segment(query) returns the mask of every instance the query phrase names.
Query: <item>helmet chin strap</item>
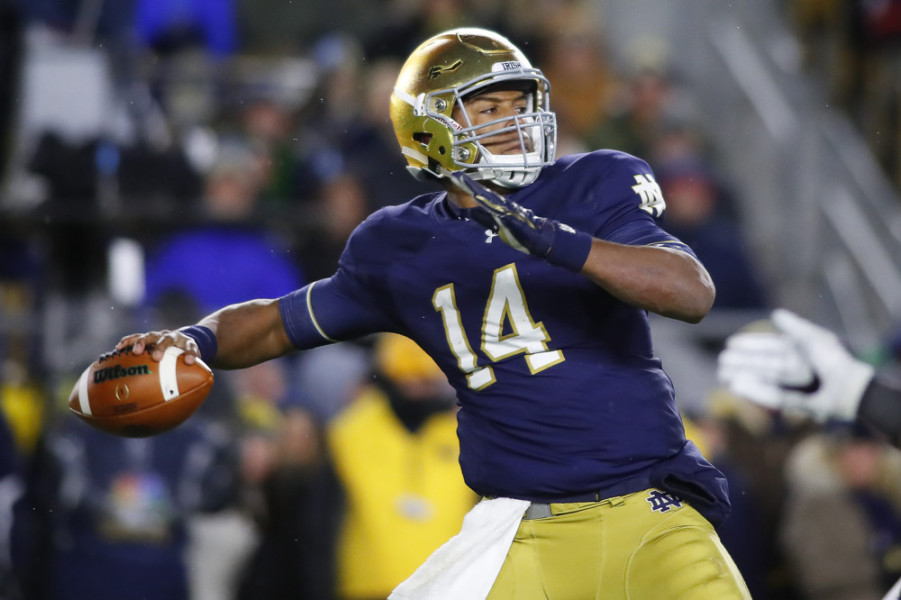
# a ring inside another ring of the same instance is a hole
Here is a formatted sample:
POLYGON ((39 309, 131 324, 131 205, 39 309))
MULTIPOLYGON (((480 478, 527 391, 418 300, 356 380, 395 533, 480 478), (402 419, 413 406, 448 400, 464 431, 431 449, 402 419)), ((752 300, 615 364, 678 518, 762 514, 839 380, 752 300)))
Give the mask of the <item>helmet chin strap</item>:
POLYGON ((533 152, 505 155, 495 155, 484 149, 483 156, 479 163, 474 165, 479 176, 474 179, 490 181, 505 188, 519 188, 534 183, 543 167, 537 166, 526 166, 531 163, 540 162, 540 153, 533 152))
MULTIPOLYGON (((488 167, 479 167, 474 164, 474 170, 465 169, 474 180, 493 183, 501 187, 509 189, 516 189, 527 186, 535 181, 540 173, 542 167, 535 167, 527 171, 520 171, 502 170, 496 166, 488 167)), ((437 164, 435 170, 408 166, 407 169, 417 180, 422 181, 446 180, 451 171, 437 164)))
MULTIPOLYGON (((486 165, 478 164, 472 165, 465 169, 474 180, 490 182, 507 189, 515 189, 527 186, 534 182, 542 170, 540 166, 523 168, 521 155, 510 155, 508 156, 494 157, 493 161, 486 165), (504 169, 504 161, 515 167, 519 167, 515 169, 504 169)), ((407 167, 408 171, 416 178, 421 181, 432 179, 444 180, 453 172, 436 162, 430 161, 432 169, 407 167)))
POLYGON ((511 189, 516 189, 527 186, 536 180, 540 170, 537 168, 529 172, 515 171, 505 171, 501 170, 496 167, 480 168, 474 175, 473 179, 485 182, 490 182, 504 188, 511 189))

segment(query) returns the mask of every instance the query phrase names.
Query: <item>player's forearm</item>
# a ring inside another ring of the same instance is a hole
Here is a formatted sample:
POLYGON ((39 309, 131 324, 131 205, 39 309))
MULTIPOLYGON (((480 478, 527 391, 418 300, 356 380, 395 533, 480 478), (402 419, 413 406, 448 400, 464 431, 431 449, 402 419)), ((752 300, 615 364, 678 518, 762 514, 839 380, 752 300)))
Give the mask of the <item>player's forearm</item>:
POLYGON ((709 274, 699 262, 684 252, 656 247, 623 245, 595 239, 588 257, 581 273, 622 301, 664 316, 692 323, 698 322, 709 312, 715 297, 715 289, 709 274))
POLYGON ((245 368, 285 354, 293 350, 284 328, 276 299, 250 301, 225 307, 204 318, 199 324, 208 328, 215 334, 218 347, 215 357, 211 362, 212 367, 226 369, 245 368))

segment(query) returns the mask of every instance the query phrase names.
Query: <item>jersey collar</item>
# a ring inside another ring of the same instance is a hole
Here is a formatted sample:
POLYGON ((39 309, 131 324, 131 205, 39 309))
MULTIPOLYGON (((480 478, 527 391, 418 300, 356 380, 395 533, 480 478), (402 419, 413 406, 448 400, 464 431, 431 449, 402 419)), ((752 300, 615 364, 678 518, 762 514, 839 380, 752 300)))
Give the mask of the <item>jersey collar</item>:
POLYGON ((448 218, 458 220, 470 220, 471 216, 472 208, 463 208, 459 207, 450 200, 448 194, 445 192, 439 203, 441 210, 448 218))

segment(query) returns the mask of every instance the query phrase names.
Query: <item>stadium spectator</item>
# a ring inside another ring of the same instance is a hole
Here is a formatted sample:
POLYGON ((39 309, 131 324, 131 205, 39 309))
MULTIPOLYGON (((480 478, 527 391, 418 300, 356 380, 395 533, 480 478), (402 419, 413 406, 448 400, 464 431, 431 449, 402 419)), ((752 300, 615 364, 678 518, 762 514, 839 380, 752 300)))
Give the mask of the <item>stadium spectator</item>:
POLYGON ((412 340, 395 334, 384 334, 376 341, 374 355, 375 377, 328 426, 327 437, 332 475, 329 479, 330 499, 319 506, 326 511, 323 522, 339 522, 338 538, 333 558, 337 595, 341 600, 373 600, 385 597, 436 549, 459 530, 465 514, 472 508, 478 497, 464 484, 458 463, 459 448, 456 436, 456 414, 453 392, 440 368, 412 340))
MULTIPOLYGON (((603 140, 601 145, 589 146, 589 139, 596 130, 604 126, 618 82, 609 63, 603 38, 594 25, 589 14, 581 13, 571 14, 566 36, 551 31, 545 36, 541 49, 541 68, 553 83, 553 98, 559 126, 558 132, 565 149, 570 147, 574 151, 584 151, 586 147, 599 148, 620 148, 614 140, 603 140)), ((581 10, 588 11, 589 7, 585 5, 581 10)))
POLYGON ((236 25, 234 3, 230 0, 135 0, 135 30, 140 40, 159 54, 168 54, 180 52, 186 49, 201 48, 213 56, 220 58, 225 57, 235 52, 237 48, 236 25))
POLYGON ((875 158, 896 187, 901 183, 901 138, 897 108, 901 92, 898 75, 901 64, 899 45, 901 38, 901 2, 894 0, 865 1, 859 0, 794 0, 785 5, 790 19, 800 40, 804 67, 825 83, 830 99, 845 110, 862 132, 875 158))
POLYGON ((155 243, 149 252, 146 268, 146 287, 145 306, 153 308, 169 294, 179 294, 194 302, 197 310, 204 313, 216 306, 244 301, 256 297, 277 297, 304 282, 300 269, 288 248, 270 229, 255 221, 260 190, 264 182, 259 156, 244 144, 226 144, 206 180, 203 198, 203 219, 208 223, 186 228, 155 243))
POLYGON ((361 37, 362 45, 365 56, 371 60, 387 57, 403 60, 416 45, 415 40, 424 39, 443 30, 464 25, 470 21, 473 9, 466 0, 424 0, 416 3, 402 2, 387 2, 384 7, 382 16, 371 30, 361 37))
POLYGON ((323 444, 320 424, 313 414, 301 404, 290 402, 268 407, 264 406, 257 406, 255 417, 245 410, 243 441, 243 459, 244 506, 255 521, 258 538, 249 560, 241 571, 236 593, 237 600, 264 598, 275 600, 309 599, 324 600, 331 598, 330 580, 322 579, 330 564, 331 540, 326 537, 327 527, 318 521, 320 512, 323 444))
POLYGON ((223 432, 199 418, 168 433, 153 438, 120 438, 92 428, 77 420, 61 419, 45 433, 26 480, 26 494, 16 507, 17 534, 29 544, 20 551, 17 568, 22 575, 25 597, 58 600, 140 597, 146 600, 187 600, 189 596, 189 573, 185 555, 189 540, 187 526, 190 516, 198 511, 215 511, 234 501, 235 479, 228 441, 223 432))
POLYGON ((397 139, 390 120, 385 113, 401 64, 396 59, 386 58, 370 63, 362 73, 360 85, 365 96, 358 113, 341 140, 340 147, 344 159, 345 169, 357 177, 366 192, 367 204, 367 214, 379 208, 398 203, 423 192, 423 184, 410 177, 406 170, 406 162, 396 152, 397 139))
POLYGON ((615 148, 637 156, 652 158, 657 138, 668 116, 678 101, 678 87, 662 50, 652 51, 660 45, 643 40, 644 52, 632 58, 632 62, 623 75, 623 81, 609 100, 607 118, 599 122, 592 132, 586 134, 585 140, 588 147, 615 148))
POLYGON ((767 295, 747 247, 743 233, 736 219, 730 214, 727 193, 710 166, 701 156, 685 156, 656 164, 658 179, 668 206, 662 223, 666 230, 689 245, 708 270, 718 290, 713 309, 766 309, 767 295))
POLYGON ((328 276, 337 268, 339 259, 349 236, 355 227, 361 223, 369 213, 369 205, 367 189, 359 177, 350 172, 342 172, 323 182, 314 204, 319 220, 319 226, 308 231, 306 235, 299 236, 295 251, 298 256, 305 274, 312 280, 328 276))
POLYGON ((815 434, 798 444, 788 457, 785 476, 789 490, 781 526, 781 540, 797 586, 805 599, 816 600, 852 599, 859 600, 879 600, 901 573, 901 567, 894 558, 901 548, 901 454, 889 447, 865 425, 833 427, 821 434, 815 434))
POLYGON ((281 215, 290 215, 292 209, 302 201, 299 168, 294 138, 297 126, 294 107, 279 99, 274 92, 262 90, 241 94, 240 109, 237 118, 241 133, 247 140, 250 145, 258 146, 257 150, 261 155, 260 167, 265 171, 262 176, 265 182, 260 191, 260 203, 262 208, 278 210, 281 215))

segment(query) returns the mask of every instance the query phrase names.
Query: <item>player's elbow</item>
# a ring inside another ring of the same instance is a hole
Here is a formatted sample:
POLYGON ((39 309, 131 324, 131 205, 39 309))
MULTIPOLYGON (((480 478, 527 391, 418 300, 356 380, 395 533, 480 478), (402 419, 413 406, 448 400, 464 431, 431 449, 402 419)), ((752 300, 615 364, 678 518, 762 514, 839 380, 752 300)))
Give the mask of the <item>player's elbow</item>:
POLYGON ((702 278, 701 276, 696 283, 692 285, 689 293, 685 294, 681 307, 681 315, 676 318, 692 324, 699 323, 710 311, 715 300, 716 292, 715 287, 709 275, 705 271, 702 278))
POLYGON ((700 269, 695 277, 682 278, 673 282, 671 286, 660 293, 661 305, 654 311, 666 317, 694 324, 699 322, 708 314, 712 307, 715 299, 715 286, 706 270, 700 269))
POLYGON ((708 304, 699 305, 685 314, 682 319, 684 321, 693 324, 699 323, 709 312, 712 305, 712 302, 708 304))
POLYGON ((667 253, 660 255, 667 260, 666 276, 662 277, 659 297, 662 310, 655 311, 664 316, 693 324, 701 321, 712 308, 716 294, 714 283, 708 271, 694 256, 684 252, 666 249, 667 253))

